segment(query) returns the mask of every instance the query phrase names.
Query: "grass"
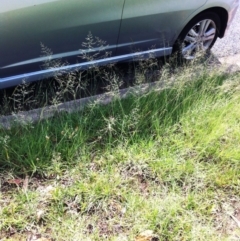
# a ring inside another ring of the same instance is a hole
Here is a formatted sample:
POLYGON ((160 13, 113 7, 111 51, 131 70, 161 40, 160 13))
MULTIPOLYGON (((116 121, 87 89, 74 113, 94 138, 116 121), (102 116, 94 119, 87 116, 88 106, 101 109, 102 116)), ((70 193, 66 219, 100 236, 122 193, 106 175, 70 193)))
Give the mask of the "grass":
POLYGON ((117 93, 114 101, 105 106, 94 103, 78 113, 68 114, 57 114, 52 118, 35 124, 15 125, 9 130, 0 128, 0 158, 1 180, 0 205, 0 240, 31 240, 44 238, 48 240, 134 240, 138 241, 155 240, 210 240, 238 240, 240 236, 239 224, 240 220, 240 154, 239 150, 240 136, 240 114, 239 75, 228 75, 216 70, 190 66, 172 75, 162 75, 159 84, 166 80, 172 83, 162 88, 157 88, 141 96, 133 94, 123 100, 119 99, 117 93), (146 233, 152 233, 147 239, 146 233))

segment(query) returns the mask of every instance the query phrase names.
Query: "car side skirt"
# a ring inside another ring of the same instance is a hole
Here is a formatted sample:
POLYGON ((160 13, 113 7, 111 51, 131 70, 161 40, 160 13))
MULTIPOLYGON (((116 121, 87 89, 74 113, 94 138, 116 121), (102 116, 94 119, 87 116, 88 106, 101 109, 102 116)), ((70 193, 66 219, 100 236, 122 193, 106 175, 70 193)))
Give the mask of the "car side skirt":
POLYGON ((83 63, 79 63, 71 65, 58 67, 59 68, 54 68, 43 70, 38 71, 20 75, 12 76, 4 78, 0 78, 0 89, 6 88, 18 85, 19 84, 31 82, 51 77, 56 75, 59 73, 83 70, 97 66, 102 66, 106 65, 110 63, 115 63, 125 61, 131 61, 129 60, 136 61, 141 59, 145 59, 151 57, 157 57, 170 55, 172 52, 172 47, 167 47, 169 48, 164 48, 154 49, 146 51, 116 56, 97 60, 92 61, 83 63))

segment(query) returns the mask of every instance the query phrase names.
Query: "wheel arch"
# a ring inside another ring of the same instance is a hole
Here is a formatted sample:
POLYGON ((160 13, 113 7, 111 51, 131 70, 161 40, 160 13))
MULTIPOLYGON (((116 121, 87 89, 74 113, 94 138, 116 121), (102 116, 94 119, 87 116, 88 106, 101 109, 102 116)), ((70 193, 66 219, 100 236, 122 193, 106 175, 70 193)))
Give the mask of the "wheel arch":
POLYGON ((225 31, 226 30, 229 16, 227 10, 221 7, 212 7, 214 8, 209 8, 201 12, 197 15, 196 16, 200 15, 206 12, 211 12, 216 13, 219 17, 221 23, 221 27, 219 31, 219 36, 221 39, 224 35, 225 31))
POLYGON ((192 20, 200 15, 204 14, 205 13, 210 12, 214 13, 218 15, 220 20, 220 26, 219 33, 218 37, 223 38, 226 30, 229 17, 229 15, 226 9, 222 7, 212 7, 203 10, 198 13, 191 18, 186 22, 184 27, 182 28, 181 32, 180 32, 176 35, 175 36, 173 43, 173 52, 175 48, 178 40, 184 30, 187 26, 192 20))

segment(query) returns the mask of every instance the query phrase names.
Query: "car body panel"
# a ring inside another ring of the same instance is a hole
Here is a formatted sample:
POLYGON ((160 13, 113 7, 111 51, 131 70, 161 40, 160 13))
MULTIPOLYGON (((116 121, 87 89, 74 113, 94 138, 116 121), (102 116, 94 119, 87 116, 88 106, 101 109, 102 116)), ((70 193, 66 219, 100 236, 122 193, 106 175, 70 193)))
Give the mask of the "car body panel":
POLYGON ((196 1, 190 0, 83 0, 1 0, 0 19, 0 89, 19 84, 23 81, 35 81, 53 75, 56 71, 63 70, 69 71, 94 65, 104 65, 111 62, 125 61, 140 56, 146 57, 154 53, 157 57, 171 54, 173 45, 181 32, 190 20, 200 13, 211 8, 223 8, 228 14, 228 22, 225 26, 229 26, 236 12, 240 0, 200 0, 196 1), (60 59, 68 61, 68 65, 60 66, 53 66, 44 70, 42 64, 50 57, 41 53, 40 42, 52 50, 51 59, 60 59), (83 47, 81 43, 86 42, 86 38, 89 32, 107 42, 97 46, 83 47), (103 52, 94 60, 89 61, 77 57, 83 53, 93 55, 101 51, 104 44, 103 52), (100 58, 104 51, 111 52, 111 56, 100 58))
POLYGON ((181 29, 186 18, 197 9, 205 4, 206 0, 197 0, 199 1, 185 0, 180 1, 172 0, 126 0, 122 20, 119 44, 131 43, 131 46, 118 47, 118 54, 125 54, 129 52, 145 51, 151 48, 158 48, 171 47, 175 41, 174 37, 178 34, 180 29, 181 29), (143 41, 139 43, 138 41, 143 41))
POLYGON ((228 21, 226 31, 227 31, 230 25, 231 24, 236 13, 239 5, 239 0, 208 0, 208 4, 209 8, 217 6, 220 6, 228 12, 228 21))
MULTIPOLYGON (((80 49, 83 49, 82 44, 90 31, 96 36, 106 41, 110 47, 107 51, 111 51, 113 55, 116 48, 120 25, 122 11, 124 0, 80 0, 62 0, 48 1, 36 0, 31 3, 27 0, 22 0, 17 10, 10 9, 11 10, 0 13, 1 24, 0 55, 5 57, 0 59, 0 67, 1 68, 0 78, 8 77, 11 74, 15 75, 22 74, 24 68, 29 69, 32 71, 37 71, 42 62, 40 43, 42 43, 49 48, 59 57, 67 58, 70 63, 75 63, 77 58, 81 53, 80 49), (71 56, 74 60, 71 62, 71 56)), ((11 0, 11 6, 20 1, 18 0, 11 0)), ((8 5, 6 9, 9 9, 8 5)))

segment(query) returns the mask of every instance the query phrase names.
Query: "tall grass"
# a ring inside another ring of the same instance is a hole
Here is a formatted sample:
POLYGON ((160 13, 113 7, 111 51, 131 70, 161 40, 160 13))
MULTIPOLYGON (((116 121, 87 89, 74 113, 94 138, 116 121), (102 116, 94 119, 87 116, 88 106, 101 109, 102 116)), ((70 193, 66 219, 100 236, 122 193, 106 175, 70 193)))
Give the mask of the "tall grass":
POLYGON ((150 140, 161 138, 168 128, 175 128, 179 123, 182 117, 201 103, 211 106, 211 103, 218 102, 220 97, 222 102, 230 96, 221 94, 220 87, 227 76, 223 73, 211 73, 210 75, 205 67, 200 67, 188 66, 170 75, 169 71, 162 76, 158 83, 153 86, 153 90, 142 95, 138 95, 137 92, 131 94, 125 99, 121 100, 118 95, 118 87, 114 81, 110 88, 115 98, 109 105, 104 106, 94 103, 87 107, 81 112, 73 114, 56 113, 51 119, 41 121, 37 124, 17 125, 8 130, 1 129, 1 143, 3 147, 0 151, 0 163, 3 169, 12 169, 20 173, 28 173, 43 172, 47 167, 52 165, 51 161, 55 153, 61 153, 61 159, 65 165, 75 164, 83 153, 84 158, 97 150, 107 149, 121 144, 127 145, 146 138, 150 140))
MULTIPOLYGON (((179 68, 167 64, 156 72, 158 81, 150 86, 149 91, 142 91, 147 85, 139 85, 122 100, 119 94, 120 78, 111 68, 107 90, 109 95, 113 96, 113 101, 106 105, 99 104, 98 100, 88 105, 81 111, 74 113, 57 113, 51 118, 34 123, 13 124, 10 129, 0 128, 0 189, 0 240, 30 240, 36 238, 45 238, 51 240, 137 240, 236 240, 239 236, 239 214, 240 154, 239 150, 240 136, 240 115, 239 74, 229 75, 217 68, 196 62, 179 68)), ((157 70, 153 59, 134 66, 140 84, 150 74, 144 66, 157 70)))

